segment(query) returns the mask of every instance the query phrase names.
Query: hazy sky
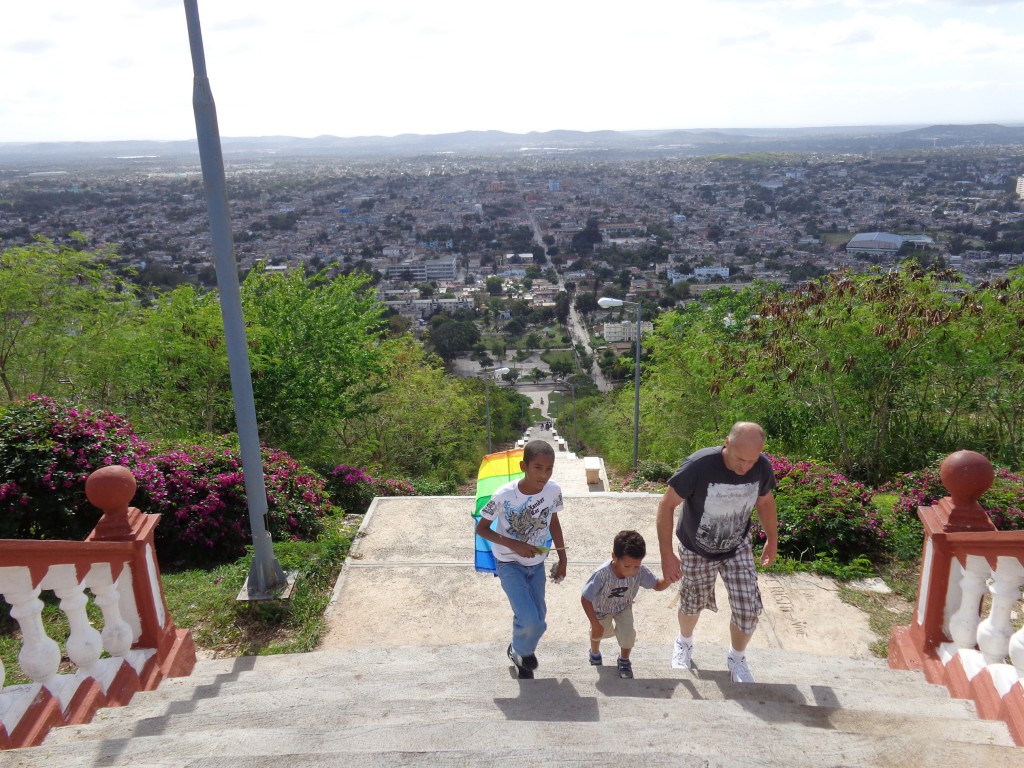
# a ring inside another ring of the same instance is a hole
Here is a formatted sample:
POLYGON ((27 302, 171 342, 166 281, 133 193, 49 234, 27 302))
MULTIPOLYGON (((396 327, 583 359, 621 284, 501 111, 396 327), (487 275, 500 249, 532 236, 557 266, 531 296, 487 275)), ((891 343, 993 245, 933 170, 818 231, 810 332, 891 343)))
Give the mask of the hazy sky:
MULTIPOLYGON (((509 131, 705 128, 993 122, 1024 123, 1024 0, 633 0, 616 4, 590 0, 523 0, 501 3, 458 0, 201 0, 199 4, 208 68, 222 136, 291 135, 387 135, 495 129, 509 131)), ((183 0, 4 0, 0 8, 0 141, 193 139, 192 70, 183 0)))

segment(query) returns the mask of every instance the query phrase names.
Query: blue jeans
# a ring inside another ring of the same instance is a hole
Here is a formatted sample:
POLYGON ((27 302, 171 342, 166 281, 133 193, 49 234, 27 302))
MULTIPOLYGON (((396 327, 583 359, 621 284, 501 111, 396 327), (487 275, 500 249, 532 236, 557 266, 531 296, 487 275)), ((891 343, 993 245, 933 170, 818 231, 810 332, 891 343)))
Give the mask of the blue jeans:
POLYGON ((514 562, 505 562, 498 560, 496 564, 496 574, 507 596, 513 611, 513 624, 512 647, 521 656, 533 655, 547 626, 545 620, 546 615, 545 592, 546 578, 544 562, 531 566, 527 566, 514 562))

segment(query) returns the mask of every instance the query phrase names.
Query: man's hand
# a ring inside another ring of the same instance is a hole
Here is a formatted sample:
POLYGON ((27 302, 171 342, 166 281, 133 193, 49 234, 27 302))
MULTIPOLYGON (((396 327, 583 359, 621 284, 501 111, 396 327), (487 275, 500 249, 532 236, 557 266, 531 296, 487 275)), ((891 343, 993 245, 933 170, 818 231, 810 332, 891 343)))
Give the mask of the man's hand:
POLYGON ((775 561, 777 554, 777 539, 767 539, 761 555, 760 562, 760 566, 767 568, 775 561))
POLYGON ((673 583, 678 582, 681 578, 681 563, 678 557, 673 554, 662 554, 662 570, 663 576, 668 582, 673 583))

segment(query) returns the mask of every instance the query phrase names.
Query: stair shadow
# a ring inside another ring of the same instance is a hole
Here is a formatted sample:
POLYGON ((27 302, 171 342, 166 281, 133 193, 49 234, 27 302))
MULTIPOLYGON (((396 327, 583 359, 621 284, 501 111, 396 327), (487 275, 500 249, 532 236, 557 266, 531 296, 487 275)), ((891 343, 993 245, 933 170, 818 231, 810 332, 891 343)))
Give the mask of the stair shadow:
POLYGON ((616 667, 597 667, 599 678, 595 688, 605 697, 665 699, 686 698, 679 693, 684 690, 691 700, 733 701, 746 711, 764 722, 773 724, 794 723, 808 727, 832 730, 836 727, 831 722, 832 711, 843 708, 834 690, 827 686, 811 685, 812 701, 796 684, 762 683, 734 683, 727 671, 703 671, 695 669, 693 678, 640 678, 624 680, 618 677, 616 667), (711 682, 718 688, 718 695, 709 700, 699 689, 695 681, 711 682))
POLYGON ((596 697, 582 697, 568 679, 545 678, 538 680, 525 680, 520 682, 520 695, 515 698, 495 698, 494 702, 508 720, 519 721, 563 722, 595 722, 599 720, 598 702, 596 697))

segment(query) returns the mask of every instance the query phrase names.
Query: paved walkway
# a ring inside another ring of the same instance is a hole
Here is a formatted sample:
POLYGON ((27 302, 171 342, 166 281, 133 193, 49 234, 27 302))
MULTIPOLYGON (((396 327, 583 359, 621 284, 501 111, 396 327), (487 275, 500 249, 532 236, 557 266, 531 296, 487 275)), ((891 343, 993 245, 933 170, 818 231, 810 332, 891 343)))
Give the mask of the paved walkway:
MULTIPOLYGON (((473 570, 472 497, 377 498, 369 509, 338 582, 327 614, 328 628, 321 649, 472 643, 492 643, 499 658, 510 636, 511 612, 496 578, 473 570)), ((638 529, 648 541, 647 565, 660 572, 655 524, 658 495, 642 493, 616 493, 590 490, 579 458, 560 452, 555 462, 556 480, 562 485, 566 506, 561 518, 569 562, 567 578, 561 584, 547 584, 548 630, 545 639, 579 642, 585 648, 589 625, 580 605, 580 590, 593 569, 609 558, 612 540, 619 529, 638 529)), ((869 629, 866 614, 840 601, 835 582, 810 575, 760 575, 765 612, 750 648, 756 666, 756 649, 771 648, 850 657, 870 657, 869 647, 877 638, 869 629)), ((643 590, 634 609, 640 644, 668 645, 677 633, 675 589, 659 593, 643 590)), ((695 636, 697 644, 728 645, 728 602, 721 585, 717 596, 720 612, 703 615, 695 636)))

